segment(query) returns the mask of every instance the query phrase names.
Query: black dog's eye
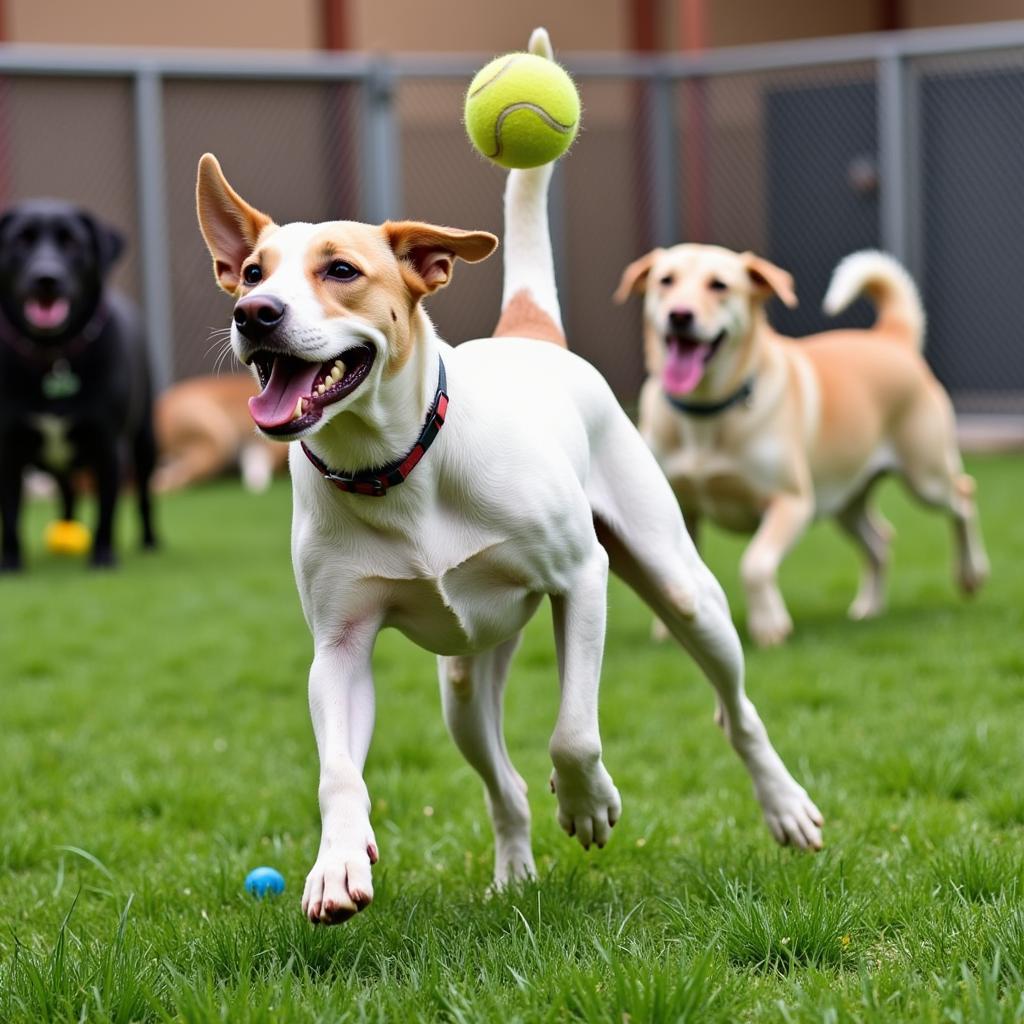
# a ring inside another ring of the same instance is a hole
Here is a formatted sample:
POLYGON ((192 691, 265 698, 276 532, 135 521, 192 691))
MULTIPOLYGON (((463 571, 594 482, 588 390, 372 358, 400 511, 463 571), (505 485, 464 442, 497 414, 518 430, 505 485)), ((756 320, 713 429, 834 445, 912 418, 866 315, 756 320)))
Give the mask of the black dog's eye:
POLYGON ((37 229, 33 227, 26 227, 21 231, 17 237, 17 241, 22 244, 29 247, 36 245, 39 238, 39 233, 37 229))
POLYGON ((257 284, 263 279, 262 271, 259 265, 255 264, 250 264, 243 270, 243 279, 246 284, 253 285, 257 284))
POLYGON ((74 241, 72 233, 66 228, 61 227, 56 230, 55 236, 56 244, 62 249, 67 249, 71 247, 74 241))
POLYGON ((326 271, 326 276, 336 280, 348 282, 353 280, 361 274, 354 266, 347 262, 342 260, 336 260, 330 263, 326 271))
POLYGON ((728 290, 728 287, 722 280, 715 278, 709 282, 708 286, 711 290, 720 292, 728 290))
POLYGON ((663 286, 671 286, 674 282, 674 274, 667 274, 660 279, 660 284, 663 286))

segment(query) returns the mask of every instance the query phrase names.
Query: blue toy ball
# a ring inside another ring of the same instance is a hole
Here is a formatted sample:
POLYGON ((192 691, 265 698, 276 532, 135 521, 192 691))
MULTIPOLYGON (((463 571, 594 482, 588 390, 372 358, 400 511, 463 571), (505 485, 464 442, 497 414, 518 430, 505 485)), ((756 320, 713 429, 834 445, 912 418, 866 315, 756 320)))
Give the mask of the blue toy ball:
POLYGON ((246 877, 244 885, 246 890, 257 899, 261 899, 268 895, 275 896, 280 894, 285 888, 285 881, 281 873, 272 867, 261 866, 250 871, 246 877))

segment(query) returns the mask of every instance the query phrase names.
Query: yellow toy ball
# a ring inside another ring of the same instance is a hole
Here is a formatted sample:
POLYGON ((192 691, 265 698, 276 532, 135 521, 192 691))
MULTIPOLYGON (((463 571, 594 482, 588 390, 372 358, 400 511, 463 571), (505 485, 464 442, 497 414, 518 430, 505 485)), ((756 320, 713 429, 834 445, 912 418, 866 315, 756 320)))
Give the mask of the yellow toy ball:
POLYGON ((75 556, 84 554, 90 549, 92 541, 90 530, 84 525, 75 521, 57 521, 47 525, 44 536, 45 546, 50 553, 61 556, 75 556))
POLYGON ((532 168, 551 162, 561 156, 576 138, 580 119, 580 99, 572 80, 566 71, 554 61, 527 52, 515 52, 495 59, 478 72, 470 84, 465 101, 464 121, 471 142, 482 155, 505 168, 532 168))

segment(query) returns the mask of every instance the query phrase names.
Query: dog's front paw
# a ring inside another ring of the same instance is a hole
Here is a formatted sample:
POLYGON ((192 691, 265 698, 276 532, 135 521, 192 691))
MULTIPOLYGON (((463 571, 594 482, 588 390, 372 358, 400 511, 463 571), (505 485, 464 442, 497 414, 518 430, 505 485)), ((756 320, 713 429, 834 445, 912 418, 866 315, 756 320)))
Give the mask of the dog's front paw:
POLYGON ((16 552, 4 552, 0 557, 0 573, 12 573, 19 572, 23 567, 22 559, 20 553, 16 552))
POLYGON ((108 546, 94 546, 91 557, 91 564, 93 568, 102 569, 113 568, 116 564, 116 557, 112 548, 108 546))
POLYGON ((784 642, 793 631, 793 622, 780 596, 774 596, 751 605, 748 611, 748 629, 753 640, 760 647, 778 646, 784 642))
POLYGON ((378 851, 372 836, 363 847, 335 847, 321 850, 316 862, 307 877, 302 900, 302 911, 313 924, 340 924, 371 904, 373 897, 371 865, 377 863, 378 851))
POLYGON ((766 822, 776 841, 782 845, 790 845, 807 850, 820 850, 823 845, 821 829, 824 823, 823 816, 803 788, 790 779, 783 782, 757 787, 757 795, 762 807, 766 822))
POLYGON ((579 766, 556 768, 551 774, 551 787, 558 800, 558 822, 569 836, 575 836, 586 850, 593 843, 602 848, 609 839, 611 831, 621 814, 621 801, 619 793, 602 762, 598 760, 589 768, 579 766))

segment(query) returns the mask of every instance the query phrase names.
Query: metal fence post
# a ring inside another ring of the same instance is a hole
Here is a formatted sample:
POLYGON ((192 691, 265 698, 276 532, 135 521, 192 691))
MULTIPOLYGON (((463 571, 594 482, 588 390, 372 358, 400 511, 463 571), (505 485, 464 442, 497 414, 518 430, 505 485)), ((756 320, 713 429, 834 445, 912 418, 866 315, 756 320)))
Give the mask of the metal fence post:
POLYGON ((648 107, 650 122, 649 126, 651 191, 650 214, 650 236, 656 246, 672 246, 680 240, 681 230, 679 219, 678 189, 680 180, 678 162, 679 152, 675 102, 676 81, 664 72, 659 72, 649 80, 651 98, 648 107))
POLYGON ((402 212, 400 151, 395 106, 395 74, 386 62, 376 61, 363 84, 364 98, 363 131, 364 135, 362 175, 365 219, 373 224, 400 217, 402 212))
POLYGON ((913 74, 906 57, 897 50, 891 50, 879 56, 877 64, 877 95, 878 161, 880 177, 879 227, 882 247, 902 261, 919 281, 923 270, 918 233, 920 222, 920 194, 914 183, 920 179, 917 173, 917 99, 913 89, 913 74))
POLYGON ((154 387, 159 391, 170 385, 173 375, 173 330, 170 277, 162 105, 162 78, 158 71, 147 68, 138 70, 134 77, 134 105, 137 193, 142 273, 142 291, 147 340, 149 346, 154 387))

